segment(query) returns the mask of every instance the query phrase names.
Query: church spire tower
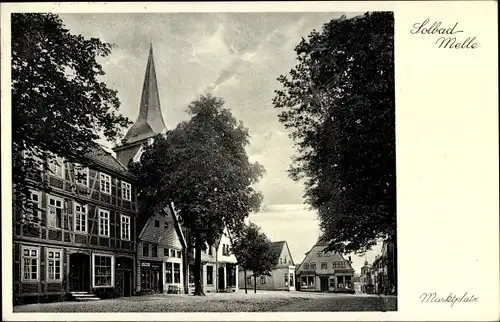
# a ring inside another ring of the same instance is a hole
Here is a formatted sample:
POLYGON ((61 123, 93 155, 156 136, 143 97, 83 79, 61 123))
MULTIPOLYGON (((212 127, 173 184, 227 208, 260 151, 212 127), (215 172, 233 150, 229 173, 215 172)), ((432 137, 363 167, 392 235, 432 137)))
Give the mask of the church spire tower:
POLYGON ((141 152, 143 145, 148 144, 153 137, 160 133, 163 133, 166 129, 161 109, 154 60, 152 43, 151 42, 146 68, 138 116, 135 122, 127 132, 123 140, 123 145, 115 148, 114 150, 119 161, 127 166, 131 159, 136 159, 141 152))

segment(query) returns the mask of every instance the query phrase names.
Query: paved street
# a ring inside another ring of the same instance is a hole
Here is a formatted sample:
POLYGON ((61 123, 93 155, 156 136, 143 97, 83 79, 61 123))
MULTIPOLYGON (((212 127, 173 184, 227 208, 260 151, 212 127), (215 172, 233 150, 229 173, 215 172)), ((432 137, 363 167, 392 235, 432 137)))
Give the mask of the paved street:
POLYGON ((245 294, 243 290, 236 293, 223 293, 209 294, 205 297, 197 297, 185 295, 175 295, 163 294, 87 302, 71 302, 40 304, 33 304, 14 307, 14 312, 256 312, 269 311, 273 312, 314 311, 396 311, 397 301, 395 297, 382 297, 370 295, 352 295, 294 292, 285 292, 259 291, 255 294, 251 292, 245 294))

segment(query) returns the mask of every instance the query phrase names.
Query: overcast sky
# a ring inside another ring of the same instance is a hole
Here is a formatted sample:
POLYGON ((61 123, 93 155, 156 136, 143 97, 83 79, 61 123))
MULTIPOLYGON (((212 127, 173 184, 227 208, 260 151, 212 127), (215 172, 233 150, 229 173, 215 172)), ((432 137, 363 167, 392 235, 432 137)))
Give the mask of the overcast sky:
MULTIPOLYGON (((281 87, 276 79, 279 75, 287 73, 296 65, 294 47, 314 29, 320 30, 323 24, 344 14, 319 12, 315 13, 196 13, 120 14, 60 14, 69 31, 88 37, 96 37, 116 45, 111 55, 102 60, 107 85, 117 91, 121 104, 121 113, 135 121, 138 114, 141 91, 150 43, 153 43, 155 64, 163 116, 168 128, 172 129, 181 121, 187 119, 186 106, 203 93, 209 91, 216 96, 222 97, 235 116, 249 128, 251 134, 250 159, 263 164, 267 174, 258 186, 264 195, 264 210, 250 216, 250 220, 261 226, 263 230, 273 241, 286 240, 297 265, 319 237, 319 230, 315 212, 307 210, 303 202, 303 186, 287 177, 287 173, 294 150, 293 144, 284 127, 277 120, 277 110, 272 106, 273 91, 281 87)), ((353 257, 353 265, 358 273, 366 257, 353 257)), ((380 251, 380 246, 365 255, 370 263, 380 251)), ((357 14, 343 13, 350 17, 357 14)))

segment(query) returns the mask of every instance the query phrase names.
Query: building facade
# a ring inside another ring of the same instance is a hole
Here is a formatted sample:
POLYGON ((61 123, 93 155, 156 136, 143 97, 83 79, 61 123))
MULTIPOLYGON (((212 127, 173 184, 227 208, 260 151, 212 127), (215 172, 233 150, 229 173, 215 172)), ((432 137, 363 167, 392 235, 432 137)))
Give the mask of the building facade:
POLYGON ((165 209, 165 212, 160 212, 149 218, 139 234, 137 257, 137 281, 136 288, 138 293, 184 293, 184 278, 183 261, 185 244, 178 225, 174 219, 175 213, 170 209, 165 209))
POLYGON ((370 294, 374 293, 374 287, 371 276, 371 266, 367 263, 369 262, 365 260, 364 266, 361 268, 360 281, 360 290, 362 293, 366 293, 370 294))
POLYGON ((295 265, 290 251, 286 241, 272 242, 272 247, 275 252, 279 254, 278 265, 271 271, 270 276, 260 276, 254 279, 252 270, 245 273, 240 267, 239 278, 239 287, 240 289, 245 287, 245 274, 246 276, 246 286, 250 289, 254 288, 258 290, 295 291, 295 265))
POLYGON ((385 241, 383 244, 381 254, 375 258, 371 268, 370 275, 371 281, 373 284, 373 292, 377 294, 396 294, 397 291, 395 286, 395 282, 397 271, 394 259, 396 250, 392 242, 385 241))
POLYGON ((137 189, 133 177, 111 154, 96 146, 88 156, 91 166, 84 167, 66 162, 58 157, 49 160, 49 171, 41 171, 34 177, 27 179, 33 186, 28 196, 29 211, 23 214, 17 209, 13 209, 13 290, 15 303, 23 303, 39 301, 61 300, 72 294, 93 294, 97 297, 120 296, 129 296, 133 294, 133 281, 135 280, 136 226, 137 207, 136 202, 137 189), (40 183, 45 183, 43 190, 34 187, 41 187, 40 183))
POLYGON ((346 260, 341 254, 333 252, 323 252, 328 245, 328 243, 317 242, 308 253, 296 272, 297 278, 297 285, 300 291, 338 292, 354 293, 354 285, 353 281, 354 271, 349 260, 346 260))
MULTIPOLYGON (((203 290, 208 293, 225 292, 236 292, 238 289, 238 271, 237 260, 235 256, 231 251, 232 244, 229 230, 224 228, 223 233, 214 246, 206 245, 206 250, 201 251, 202 275, 203 290)), ((190 294, 194 292, 194 272, 195 250, 191 247, 188 252, 188 264, 186 267, 186 273, 189 277, 188 286, 190 294)))

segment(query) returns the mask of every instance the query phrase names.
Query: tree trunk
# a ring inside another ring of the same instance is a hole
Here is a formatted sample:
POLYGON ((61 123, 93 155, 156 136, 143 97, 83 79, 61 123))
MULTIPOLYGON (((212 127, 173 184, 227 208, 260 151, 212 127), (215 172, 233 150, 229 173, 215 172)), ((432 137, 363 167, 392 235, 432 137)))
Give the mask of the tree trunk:
POLYGON ((184 286, 184 290, 185 294, 189 294, 189 271, 188 252, 188 247, 185 247, 183 254, 183 274, 184 274, 183 278, 184 286))
POLYGON ((244 282, 245 294, 247 294, 247 272, 245 268, 244 273, 244 282))
POLYGON ((256 280, 256 276, 254 273, 254 293, 256 293, 256 283, 257 285, 256 280))
POLYGON ((199 234, 196 235, 195 246, 195 259, 194 268, 195 288, 194 295, 197 296, 205 296, 203 289, 201 274, 201 247, 202 243, 199 234))

